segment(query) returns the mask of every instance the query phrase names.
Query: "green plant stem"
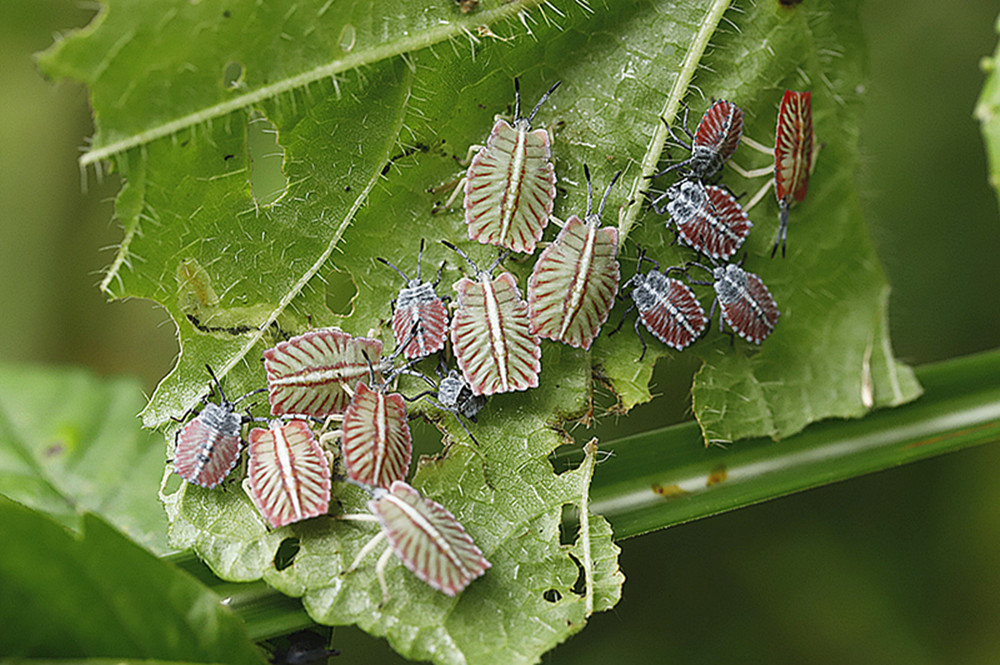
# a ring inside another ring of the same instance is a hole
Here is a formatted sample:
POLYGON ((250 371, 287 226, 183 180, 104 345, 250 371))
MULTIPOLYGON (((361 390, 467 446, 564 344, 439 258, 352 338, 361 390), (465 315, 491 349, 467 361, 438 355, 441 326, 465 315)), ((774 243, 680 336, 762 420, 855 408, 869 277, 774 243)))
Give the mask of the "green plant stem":
MULTIPOLYGON (((601 449, 613 456, 596 469, 591 492, 591 510, 608 518, 619 540, 804 490, 948 452, 1000 440, 1000 349, 918 368, 917 374, 926 391, 918 401, 896 408, 876 411, 859 420, 834 420, 815 423, 797 435, 780 442, 764 439, 741 440, 726 447, 703 447, 697 423, 689 422, 601 444, 601 449)), ((572 465, 582 457, 575 449, 557 457, 556 467, 572 465)))
MULTIPOLYGON (((591 511, 609 519, 619 540, 800 491, 952 451, 1000 440, 1000 349, 918 368, 917 375, 927 392, 917 401, 897 408, 877 411, 862 419, 818 422, 799 434, 780 442, 763 439, 739 441, 726 448, 704 448, 696 422, 685 423, 601 444, 601 451, 612 455, 597 466, 591 488, 591 511)), ((312 625, 298 600, 281 595, 262 582, 229 583, 219 580, 189 552, 172 556, 174 562, 213 588, 246 622, 251 637, 260 640, 312 625)), ((553 459, 557 471, 578 465, 584 453, 574 445, 553 459)))

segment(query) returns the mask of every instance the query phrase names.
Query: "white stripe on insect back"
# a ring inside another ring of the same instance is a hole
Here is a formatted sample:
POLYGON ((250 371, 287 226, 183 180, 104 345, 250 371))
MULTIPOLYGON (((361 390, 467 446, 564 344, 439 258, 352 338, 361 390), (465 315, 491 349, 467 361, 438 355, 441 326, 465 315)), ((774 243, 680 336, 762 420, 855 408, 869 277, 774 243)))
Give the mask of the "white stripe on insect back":
POLYGON ((493 283, 488 273, 482 272, 479 276, 479 280, 483 287, 487 314, 487 321, 489 326, 490 342, 500 377, 500 382, 504 391, 509 390, 508 366, 507 357, 507 345, 493 283))
POLYGON ((467 567, 448 541, 442 535, 439 530, 412 506, 390 492, 379 498, 391 502, 404 513, 411 520, 415 527, 432 539, 435 545, 448 560, 457 568, 467 575, 471 575, 472 571, 467 567))
POLYGON ((293 461, 289 455, 290 445, 284 427, 276 427, 272 425, 271 429, 277 460, 286 489, 294 511, 296 520, 301 520, 303 513, 299 499, 298 492, 299 482, 293 466, 293 461))
POLYGON ((339 383, 355 379, 367 378, 369 372, 368 368, 355 364, 347 364, 347 365, 313 369, 286 376, 268 379, 270 384, 276 386, 293 386, 301 384, 310 384, 339 383))
POLYGON ((499 238, 501 244, 505 243, 514 216, 517 211, 517 205, 521 190, 521 186, 524 176, 524 169, 526 153, 527 125, 525 120, 523 128, 520 122, 515 122, 515 129, 517 133, 517 141, 513 150, 511 163, 508 173, 509 180, 502 209, 503 213, 499 238))
POLYGON ((375 391, 376 397, 375 413, 376 443, 375 465, 374 470, 373 477, 377 479, 381 477, 383 463, 387 456, 388 428, 386 408, 385 395, 382 390, 375 391))
POLYGON ((593 220, 588 216, 587 223, 587 235, 577 271, 572 283, 559 337, 564 339, 570 326, 573 322, 582 304, 583 298, 586 292, 591 272, 599 220, 594 215, 593 220))

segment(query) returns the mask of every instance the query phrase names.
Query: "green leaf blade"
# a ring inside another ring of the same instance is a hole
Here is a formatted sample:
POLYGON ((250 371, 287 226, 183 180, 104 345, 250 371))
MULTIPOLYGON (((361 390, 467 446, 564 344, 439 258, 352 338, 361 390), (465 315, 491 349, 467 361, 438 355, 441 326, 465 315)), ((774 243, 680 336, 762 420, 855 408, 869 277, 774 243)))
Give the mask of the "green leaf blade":
POLYGON ((0 554, 0 611, 5 627, 0 643, 2 653, 55 658, 111 656, 241 664, 264 662, 247 635, 243 624, 206 588, 131 542, 89 513, 83 517, 82 534, 78 539, 44 517, 1 497, 0 512, 5 533, 18 547, 5 547, 0 554))

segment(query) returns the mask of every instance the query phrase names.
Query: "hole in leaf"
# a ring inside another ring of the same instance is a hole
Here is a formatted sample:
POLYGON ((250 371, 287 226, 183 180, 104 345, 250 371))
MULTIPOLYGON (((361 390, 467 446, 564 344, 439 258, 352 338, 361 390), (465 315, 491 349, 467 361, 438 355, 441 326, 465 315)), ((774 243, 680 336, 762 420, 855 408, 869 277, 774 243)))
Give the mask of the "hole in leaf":
POLYGON ((294 536, 283 540, 280 544, 275 554, 273 562, 276 570, 281 571, 289 567, 293 562, 300 548, 300 540, 294 536))
POLYGON ((285 194, 289 182, 283 171, 284 149, 278 142, 278 131, 274 124, 262 114, 254 112, 251 116, 248 129, 247 141, 251 164, 251 190, 254 198, 259 206, 268 206, 273 204, 285 194))
POLYGON ((562 594, 556 589, 552 588, 544 592, 543 597, 547 602, 553 603, 557 603, 562 598, 562 594))
POLYGON ((578 574, 571 590, 576 595, 582 597, 585 595, 586 589, 586 581, 584 568, 579 560, 571 553, 570 557, 576 565, 578 570, 578 574))
POLYGON ((239 88, 243 85, 243 80, 244 70, 243 66, 240 62, 230 61, 225 67, 223 73, 223 84, 226 89, 231 90, 239 88))
POLYGON ((348 316, 352 313, 354 300, 359 292, 351 274, 345 271, 334 269, 325 275, 326 289, 326 305, 333 313, 344 316, 348 316))
POLYGON ((572 545, 577 539, 577 534, 579 529, 578 512, 577 506, 573 504, 564 504, 562 507, 562 517, 560 523, 560 545, 572 545))

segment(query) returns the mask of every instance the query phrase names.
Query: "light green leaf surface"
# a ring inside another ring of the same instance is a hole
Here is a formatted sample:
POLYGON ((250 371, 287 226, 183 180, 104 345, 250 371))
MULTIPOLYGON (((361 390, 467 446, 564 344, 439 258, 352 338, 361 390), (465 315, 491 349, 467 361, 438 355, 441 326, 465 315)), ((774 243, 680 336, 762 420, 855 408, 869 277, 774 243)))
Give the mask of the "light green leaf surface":
MULTIPOLYGON (((425 267, 448 261, 442 292, 460 276, 455 257, 434 241, 466 238, 460 212, 430 213, 447 196, 469 145, 484 140, 495 113, 510 111, 512 78, 519 75, 526 108, 556 79, 564 83, 534 122, 550 128, 560 189, 555 212, 560 218, 585 210, 584 163, 590 164, 599 190, 619 168, 626 169, 604 215, 624 233, 624 277, 632 273, 638 241, 666 266, 694 257, 669 243, 672 235, 642 201, 666 138, 660 116, 673 119, 682 100, 700 114, 710 97, 727 97, 747 109, 747 133, 767 143, 773 136, 775 107, 784 87, 813 88, 816 130, 825 144, 807 201, 793 210, 788 259, 767 260, 778 214, 772 198, 755 210, 747 267, 765 278, 783 311, 777 331, 759 350, 712 334, 694 348, 707 362, 695 381, 694 408, 707 440, 789 436, 815 419, 861 415, 873 404, 896 404, 917 395, 917 383, 891 356, 885 322, 886 284, 866 231, 855 192, 856 117, 865 84, 856 3, 807 3, 788 10, 776 4, 631 2, 591 8, 566 0, 539 5, 485 1, 467 16, 453 2, 397 4, 384 20, 380 3, 243 2, 219 7, 176 0, 151 13, 138 4, 112 2, 96 24, 56 46, 39 59, 48 73, 89 83, 99 130, 85 164, 110 158, 125 180, 116 208, 126 236, 103 285, 114 297, 137 296, 161 301, 178 322, 182 355, 143 413, 147 426, 162 426, 205 393, 207 361, 226 379, 231 394, 263 385, 260 352, 285 335, 328 324, 387 337, 388 301, 400 287, 398 276, 372 261, 380 255, 411 272, 420 237, 429 240, 425 267), (252 158, 246 135, 262 122, 272 122, 283 157, 287 191, 270 206, 255 200, 251 185, 264 160, 252 158), (243 77, 227 87, 223 72, 240 62, 243 77), (345 316, 330 308, 350 299, 345 316)), ((424 461, 412 482, 459 517, 495 566, 455 601, 429 590, 399 565, 389 569, 393 599, 381 611, 372 566, 340 576, 372 530, 321 519, 269 533, 241 491, 211 492, 188 486, 165 496, 175 547, 193 546, 217 573, 229 579, 265 579, 291 595, 301 595, 312 616, 328 623, 356 622, 407 656, 445 662, 531 662, 584 625, 586 598, 574 593, 580 544, 561 545, 558 532, 563 505, 579 502, 583 471, 554 475, 545 457, 563 441, 552 428, 585 412, 595 375, 612 386, 624 410, 647 399, 654 360, 669 353, 655 341, 641 363, 638 342, 627 330, 617 337, 600 337, 589 354, 545 342, 541 389, 493 398, 474 430, 483 447, 454 446, 440 459, 424 461), (278 572, 274 552, 291 535, 301 547, 292 565, 278 572), (561 600, 545 600, 553 588, 561 600)), ((608 525, 595 516, 590 523, 596 609, 613 606, 621 581, 608 525)), ((344 487, 340 499, 346 513, 362 509, 363 496, 344 487)), ((515 258, 506 263, 524 285, 532 262, 515 258)), ((479 261, 496 256, 492 249, 461 243, 479 261)), ((464 442, 465 435, 449 415, 440 425, 464 442)), ((756 189, 726 174, 734 190, 756 189)), ((761 158, 739 152, 739 161, 759 165, 761 158)))
POLYGON ((264 662, 242 623, 217 597, 198 582, 133 543, 92 514, 82 516, 82 536, 73 535, 43 515, 0 497, 0 518, 5 538, 18 545, 0 548, 0 652, 6 656, 53 658, 111 657, 146 658, 241 665, 264 662))
MULTIPOLYGON (((987 78, 975 109, 975 116, 980 121, 989 164, 989 181, 992 187, 1000 193, 1000 45, 992 56, 984 57, 980 64, 987 78)), ((996 30, 1000 34, 1000 17, 997 18, 996 30)))
POLYGON ((79 530, 82 512, 96 513, 157 554, 169 553, 162 507, 150 491, 162 474, 165 461, 162 435, 141 429, 137 416, 145 401, 138 383, 128 379, 101 380, 88 371, 5 365, 0 368, 0 494, 46 514, 67 527, 79 530))

